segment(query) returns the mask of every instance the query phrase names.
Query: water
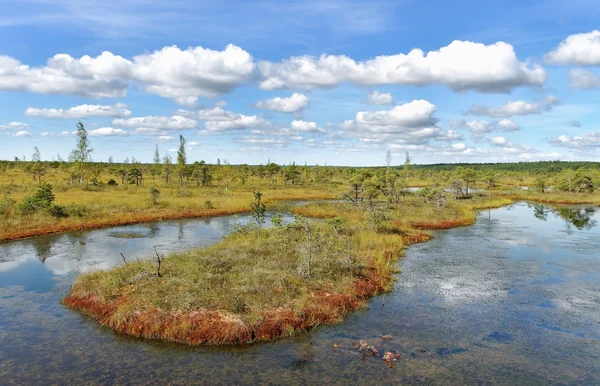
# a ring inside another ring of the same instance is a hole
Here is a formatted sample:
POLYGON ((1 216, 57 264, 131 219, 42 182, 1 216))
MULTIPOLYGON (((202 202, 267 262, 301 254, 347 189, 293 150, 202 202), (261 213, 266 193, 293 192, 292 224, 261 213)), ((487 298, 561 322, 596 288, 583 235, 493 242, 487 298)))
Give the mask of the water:
POLYGON ((356 312, 339 325, 321 327, 291 339, 245 347, 189 347, 125 338, 97 325, 95 321, 63 307, 58 301, 67 293, 76 273, 122 264, 120 252, 130 259, 151 255, 154 244, 161 252, 205 245, 219 239, 233 225, 232 217, 164 222, 58 235, 0 244, 0 384, 166 384, 314 384, 400 384, 600 384, 600 234, 598 210, 588 207, 564 207, 558 211, 545 206, 521 203, 480 214, 474 226, 435 232, 435 240, 411 247, 399 265, 402 272, 392 293, 372 299, 367 309, 356 312), (364 356, 353 348, 362 338, 379 350, 379 358, 364 356), (385 349, 401 353, 391 368, 380 358, 385 349), (390 334, 390 341, 380 337, 390 334))

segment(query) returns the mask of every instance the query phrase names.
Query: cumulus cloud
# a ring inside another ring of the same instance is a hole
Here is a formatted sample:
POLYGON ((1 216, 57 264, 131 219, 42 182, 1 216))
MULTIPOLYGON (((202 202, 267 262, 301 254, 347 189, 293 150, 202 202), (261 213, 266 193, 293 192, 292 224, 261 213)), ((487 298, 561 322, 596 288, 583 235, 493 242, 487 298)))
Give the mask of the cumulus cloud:
POLYGON ((250 54, 239 47, 230 44, 222 51, 218 51, 197 47, 182 50, 175 46, 167 47, 150 54, 139 55, 133 58, 132 70, 133 80, 144 84, 147 92, 170 98, 201 97, 212 97, 229 92, 249 79, 255 69, 255 65, 250 54))
POLYGON ((195 111, 183 110, 178 110, 177 114, 182 117, 193 120, 200 120, 205 121, 204 126, 208 131, 217 132, 223 132, 231 130, 256 129, 263 129, 271 126, 270 122, 261 117, 253 115, 249 116, 225 110, 221 107, 225 104, 219 102, 218 106, 200 109, 195 111))
POLYGON ((25 130, 21 130, 12 135, 15 137, 26 137, 31 136, 31 133, 25 130))
POLYGON ((298 132, 315 133, 321 133, 325 132, 325 130, 321 128, 319 128, 316 122, 308 122, 301 120, 295 120, 291 122, 291 129, 298 132))
POLYGON ((364 61, 357 61, 344 55, 298 56, 289 58, 277 63, 263 61, 258 64, 263 79, 260 85, 262 89, 271 90, 285 87, 307 89, 315 87, 330 88, 345 82, 362 85, 372 85, 395 84, 422 86, 436 84, 444 85, 456 91, 476 90, 484 92, 508 92, 517 86, 543 85, 546 80, 546 73, 541 66, 519 61, 511 45, 503 42, 487 45, 466 41, 455 41, 437 51, 431 51, 426 54, 421 49, 414 49, 407 54, 383 55, 364 61))
POLYGON ((105 105, 91 105, 85 104, 83 105, 77 106, 64 110, 65 109, 45 108, 41 109, 29 107, 25 110, 25 115, 33 117, 54 118, 77 118, 100 117, 126 118, 132 115, 127 105, 123 104, 105 105))
POLYGON ((356 113, 355 123, 359 126, 367 127, 371 130, 381 132, 391 132, 400 131, 408 127, 422 128, 436 124, 438 120, 432 116, 437 109, 436 106, 425 100, 415 100, 405 104, 396 106, 390 110, 384 110, 372 112, 366 111, 356 113))
POLYGON ((577 150, 587 150, 595 148, 600 148, 600 131, 595 131, 582 136, 572 136, 562 135, 556 138, 551 139, 549 142, 556 146, 569 148, 577 150))
POLYGON ((21 122, 18 122, 14 121, 16 122, 11 122, 8 124, 4 125, 0 125, 0 130, 22 130, 30 127, 26 124, 21 122))
POLYGON ((88 134, 93 137, 114 136, 127 136, 128 134, 127 132, 121 129, 117 129, 110 127, 103 127, 98 129, 90 130, 89 129, 88 134))
POLYGON ((368 94, 368 95, 366 99, 366 103, 373 105, 391 105, 395 104, 395 102, 393 96, 389 93, 381 93, 377 91, 373 91, 368 94))
POLYGON ((130 60, 106 51, 94 58, 86 55, 76 59, 67 54, 58 54, 49 59, 45 66, 31 67, 9 56, 0 56, 0 91, 25 91, 48 94, 68 94, 95 97, 119 98, 125 96, 130 83, 139 84, 146 92, 173 99, 184 104, 192 103, 196 97, 212 97, 232 90, 249 79, 256 68, 251 55, 239 47, 229 44, 222 52, 198 47, 193 47, 183 50, 175 46, 165 47, 154 52, 136 56, 130 60))
POLYGON ((455 131, 445 131, 436 126, 438 119, 433 116, 437 109, 436 106, 425 100, 414 100, 405 104, 396 106, 389 110, 357 112, 354 120, 346 120, 339 125, 340 130, 344 133, 353 137, 364 143, 379 144, 383 143, 410 144, 422 144, 434 140, 456 140, 461 139, 462 135, 455 131))
POLYGON ((115 119, 112 121, 113 125, 136 129, 139 133, 144 132, 144 128, 149 133, 158 130, 181 130, 192 129, 196 127, 197 123, 195 120, 178 115, 172 116, 153 116, 137 117, 126 119, 115 119))
POLYGON ((262 109, 266 109, 284 113, 295 113, 307 107, 309 102, 309 98, 306 95, 298 93, 293 93, 291 96, 286 98, 278 97, 257 102, 255 105, 256 108, 262 109))
POLYGON ((515 144, 510 141, 502 136, 491 137, 489 141, 490 145, 502 148, 503 153, 507 154, 516 155, 520 158, 528 158, 528 156, 537 152, 536 150, 527 145, 515 144))
POLYGON ((562 102, 555 96, 548 96, 536 103, 529 103, 522 100, 512 101, 498 107, 489 107, 483 104, 473 104, 465 113, 470 115, 481 116, 486 116, 494 118, 509 118, 516 115, 521 116, 541 114, 542 111, 549 111, 562 102))
POLYGON ((468 129, 473 136, 474 139, 480 140, 487 134, 498 131, 503 132, 511 132, 520 130, 520 127, 513 121, 509 119, 503 119, 499 121, 491 121, 491 122, 480 120, 473 120, 468 122, 463 119, 448 122, 453 129, 468 129))
POLYGON ((600 88, 600 77, 591 72, 579 69, 574 69, 569 72, 569 78, 571 87, 584 90, 589 89, 600 88))
POLYGON ((205 122, 205 128, 210 131, 220 131, 239 130, 255 128, 264 128, 270 126, 269 122, 263 118, 255 116, 248 116, 241 114, 236 114, 238 115, 234 118, 226 120, 211 120, 205 122))
POLYGON ((600 65, 600 31, 596 30, 591 32, 575 34, 569 36, 560 43, 557 48, 545 55, 545 58, 548 62, 556 64, 566 64, 580 66, 596 66, 600 65))
POLYGON ((26 91, 47 94, 70 94, 83 96, 117 98, 125 96, 128 84, 123 77, 129 66, 127 59, 105 52, 94 59, 86 55, 78 60, 66 54, 58 54, 48 60, 45 66, 39 67, 31 67, 22 63, 15 59, 7 56, 0 56, 0 91, 26 91))

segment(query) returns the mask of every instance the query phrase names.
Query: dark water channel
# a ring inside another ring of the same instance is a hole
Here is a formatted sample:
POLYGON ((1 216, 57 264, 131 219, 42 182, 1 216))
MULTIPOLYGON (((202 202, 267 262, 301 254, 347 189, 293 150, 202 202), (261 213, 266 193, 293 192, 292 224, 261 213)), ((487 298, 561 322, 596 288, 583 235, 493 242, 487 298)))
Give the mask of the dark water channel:
POLYGON ((0 384, 396 384, 600 384, 600 244, 599 211, 590 207, 554 207, 520 203, 480 214, 474 226, 436 232, 434 241, 411 247, 400 264, 401 271, 394 292, 371 300, 369 307, 350 316, 343 324, 321 327, 292 339, 247 347, 193 348, 121 337, 59 304, 77 273, 121 264, 120 252, 132 259, 150 255, 154 244, 163 252, 206 245, 219 239, 234 223, 231 217, 164 222, 58 235, 0 244, 0 384), (389 368, 381 358, 365 357, 352 348, 362 338, 382 352, 386 350, 398 351, 401 357, 389 368), (392 335, 391 340, 382 340, 381 335, 392 335))

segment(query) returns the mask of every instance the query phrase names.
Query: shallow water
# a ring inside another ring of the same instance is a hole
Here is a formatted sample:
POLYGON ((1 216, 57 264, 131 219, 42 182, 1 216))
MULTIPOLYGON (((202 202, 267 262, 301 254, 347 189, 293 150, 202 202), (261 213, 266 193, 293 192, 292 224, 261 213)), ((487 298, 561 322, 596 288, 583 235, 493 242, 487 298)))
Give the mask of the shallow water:
POLYGON ((435 240, 411 247, 399 265, 401 270, 394 292, 371 300, 368 308, 355 313, 337 326, 323 326, 289 340, 243 347, 215 348, 193 348, 121 337, 59 304, 77 273, 122 264, 121 252, 129 259, 151 256, 155 244, 161 253, 204 245, 218 240, 234 224, 232 217, 164 222, 58 235, 0 244, 0 384, 100 384, 113 383, 156 384, 236 384, 240 383, 301 384, 397 384, 401 383, 452 384, 600 384, 600 244, 599 211, 589 207, 564 207, 559 210, 543 205, 520 204, 481 213, 473 226, 435 232, 435 240), (379 358, 363 356, 353 348, 362 338, 380 350, 379 358), (401 357, 389 368, 380 357, 385 350, 398 351, 401 357), (390 341, 380 338, 392 334, 390 341))

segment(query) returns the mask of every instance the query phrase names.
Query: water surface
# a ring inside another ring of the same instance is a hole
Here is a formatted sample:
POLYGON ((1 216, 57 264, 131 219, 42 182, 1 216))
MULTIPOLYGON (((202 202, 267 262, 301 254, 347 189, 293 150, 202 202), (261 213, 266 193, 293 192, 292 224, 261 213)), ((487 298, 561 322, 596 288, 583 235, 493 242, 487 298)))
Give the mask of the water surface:
MULTIPOLYGON (((232 217, 171 221, 57 235, 0 244, 0 384, 94 384, 117 383, 146 384, 236 384, 240 383, 281 384, 400 384, 600 384, 600 228, 596 227, 600 216, 595 208, 585 206, 552 208, 547 206, 521 203, 481 213, 473 226, 437 232, 433 241, 411 247, 398 267, 402 270, 392 293, 372 299, 368 308, 355 313, 338 325, 321 327, 291 339, 245 347, 197 348, 125 338, 97 325, 95 321, 60 305, 59 300, 66 295, 77 273, 122 264, 121 252, 130 260, 152 255, 155 244, 161 253, 205 245, 219 240, 235 222, 232 217), (390 368, 379 358, 364 356, 353 348, 362 338, 379 350, 399 352, 401 357, 390 368), (382 335, 392 335, 390 340, 381 339, 382 335)), ((250 221, 247 216, 240 216, 240 222, 250 221)))

